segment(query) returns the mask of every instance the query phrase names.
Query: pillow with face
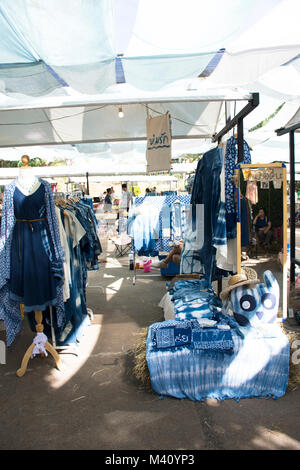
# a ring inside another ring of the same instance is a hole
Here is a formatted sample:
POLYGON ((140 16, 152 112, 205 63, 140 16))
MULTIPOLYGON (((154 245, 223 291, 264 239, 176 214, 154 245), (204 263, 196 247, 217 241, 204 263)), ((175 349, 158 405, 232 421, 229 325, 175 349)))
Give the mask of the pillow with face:
POLYGON ((275 277, 272 272, 268 270, 263 273, 264 283, 259 283, 252 287, 242 286, 233 289, 230 294, 230 300, 234 317, 241 326, 252 326, 256 327, 263 323, 275 323, 276 321, 279 303, 279 298, 280 294, 279 285, 275 277))

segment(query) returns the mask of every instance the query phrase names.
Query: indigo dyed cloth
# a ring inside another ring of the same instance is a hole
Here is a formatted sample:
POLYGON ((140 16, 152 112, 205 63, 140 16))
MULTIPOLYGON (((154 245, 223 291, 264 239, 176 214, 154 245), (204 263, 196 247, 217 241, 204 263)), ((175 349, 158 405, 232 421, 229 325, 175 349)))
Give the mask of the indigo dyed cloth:
POLYGON ((181 256, 180 272, 183 274, 202 273, 207 281, 210 282, 215 279, 216 259, 216 250, 214 243, 219 239, 225 241, 225 218, 220 215, 221 203, 220 195, 221 191, 220 175, 222 168, 222 151, 219 146, 205 153, 198 163, 191 198, 191 202, 193 214, 192 219, 192 225, 196 227, 196 206, 199 204, 204 206, 203 220, 204 230, 204 238, 202 246, 197 247, 197 241, 189 240, 185 239, 181 256), (191 249, 191 243, 194 243, 195 248, 191 249))
POLYGON ((233 350, 234 343, 233 342, 231 332, 230 330, 221 330, 217 328, 200 328, 197 330, 193 331, 193 335, 192 340, 194 349, 213 350, 233 350))
POLYGON ((146 350, 146 358, 153 390, 159 395, 201 401, 211 397, 220 400, 231 398, 238 400, 242 398, 259 397, 269 397, 278 398, 284 395, 288 384, 290 348, 288 339, 281 331, 279 325, 276 331, 273 331, 271 337, 260 334, 253 328, 243 329, 243 335, 239 336, 235 330, 231 330, 233 345, 233 351, 218 350, 192 349, 186 346, 182 346, 177 348, 157 349, 152 340, 153 336, 153 328, 160 324, 155 324, 149 327, 146 350))
POLYGON ((217 327, 210 327, 204 328, 200 326, 197 320, 193 320, 189 321, 167 321, 152 325, 152 347, 157 350, 162 349, 171 349, 185 346, 192 350, 195 349, 199 349, 225 351, 232 349, 234 345, 232 340, 231 331, 218 329, 217 327))
MULTIPOLYGON (((226 217, 226 223, 227 239, 236 238, 236 229, 237 215, 235 199, 234 193, 235 189, 234 185, 231 180, 233 175, 238 161, 237 139, 233 136, 228 139, 226 147, 225 162, 225 195, 226 217)), ((251 157, 249 145, 244 140, 244 160, 239 163, 247 164, 251 164, 251 157)))
POLYGON ((217 313, 222 310, 222 304, 220 300, 216 295, 210 284, 204 279, 200 280, 193 279, 189 280, 181 280, 176 282, 169 290, 173 304, 174 302, 174 314, 176 320, 188 320, 205 318, 210 319, 214 319, 217 313))

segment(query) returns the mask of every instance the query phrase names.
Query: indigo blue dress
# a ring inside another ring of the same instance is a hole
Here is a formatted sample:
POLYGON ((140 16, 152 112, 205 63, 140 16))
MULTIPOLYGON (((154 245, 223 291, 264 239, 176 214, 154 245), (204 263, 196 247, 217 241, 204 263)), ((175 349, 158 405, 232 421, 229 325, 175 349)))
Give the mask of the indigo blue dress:
POLYGON ((16 221, 13 232, 11 251, 11 269, 9 286, 10 296, 12 299, 24 304, 26 312, 37 310, 45 310, 47 306, 56 305, 56 289, 61 280, 61 276, 54 249, 46 216, 45 197, 45 189, 42 183, 33 194, 26 196, 16 187, 14 191, 13 201, 16 221))

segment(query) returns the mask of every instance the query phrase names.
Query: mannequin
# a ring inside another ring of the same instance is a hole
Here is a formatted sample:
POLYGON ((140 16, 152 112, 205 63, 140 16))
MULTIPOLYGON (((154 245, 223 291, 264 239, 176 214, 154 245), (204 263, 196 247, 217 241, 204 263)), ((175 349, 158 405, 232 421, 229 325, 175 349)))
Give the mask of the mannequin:
POLYGON ((22 193, 26 196, 33 194, 38 188, 41 184, 38 178, 34 175, 30 166, 29 165, 30 157, 27 155, 22 155, 21 161, 24 166, 19 168, 19 174, 17 178, 17 186, 22 193))
MULTIPOLYGON (((47 350, 52 355, 56 363, 57 369, 62 370, 62 362, 58 354, 52 345, 47 341, 47 337, 42 334, 44 328, 42 324, 42 310, 35 310, 36 330, 37 334, 32 343, 27 350, 23 358, 21 366, 16 373, 18 377, 22 377, 26 371, 28 362, 32 355, 41 353, 43 356, 47 355, 47 350), (41 345, 40 349, 36 348, 37 341, 41 345)), ((17 187, 25 197, 32 195, 37 191, 41 184, 41 181, 33 174, 31 169, 29 166, 30 157, 27 155, 23 155, 21 159, 23 165, 20 169, 16 184, 17 187)), ((20 310, 22 311, 24 306, 20 303, 20 310)))

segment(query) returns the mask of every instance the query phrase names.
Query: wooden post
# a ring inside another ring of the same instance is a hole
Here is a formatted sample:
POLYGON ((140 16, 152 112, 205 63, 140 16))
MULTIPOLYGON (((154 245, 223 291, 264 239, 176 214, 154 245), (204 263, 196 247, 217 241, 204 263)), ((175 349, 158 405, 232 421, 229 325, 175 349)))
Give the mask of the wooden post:
POLYGON ((283 315, 283 319, 287 319, 287 300, 288 296, 287 283, 287 273, 288 269, 287 260, 287 174, 286 167, 283 167, 283 257, 282 261, 283 265, 283 297, 282 301, 283 315))
MULTIPOLYGON (((282 258, 283 270, 282 299, 282 303, 283 319, 287 319, 287 301, 288 297, 287 284, 287 273, 288 269, 287 260, 287 174, 286 167, 282 163, 278 162, 279 163, 261 164, 241 164, 239 168, 282 168, 283 176, 283 241, 282 258)), ((239 243, 239 241, 236 242, 239 243)))

